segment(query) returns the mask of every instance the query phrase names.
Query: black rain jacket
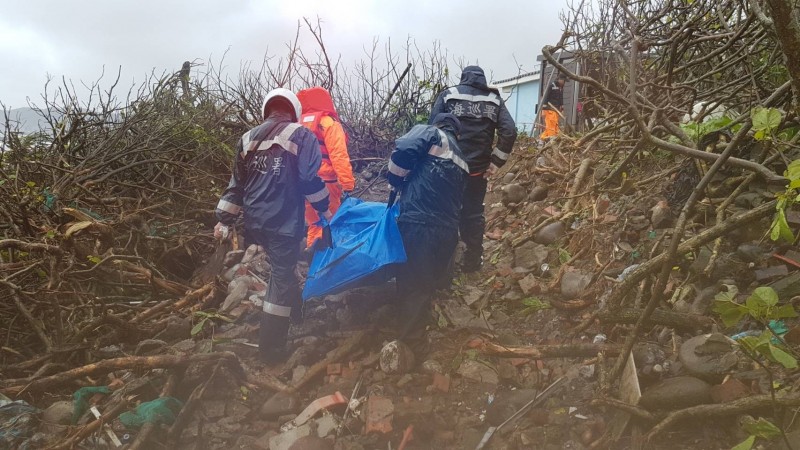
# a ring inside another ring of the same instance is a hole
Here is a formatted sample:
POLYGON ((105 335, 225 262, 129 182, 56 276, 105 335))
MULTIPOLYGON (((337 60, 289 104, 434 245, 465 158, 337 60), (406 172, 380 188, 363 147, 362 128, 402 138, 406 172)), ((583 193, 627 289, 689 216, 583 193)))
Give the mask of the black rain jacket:
POLYGON ((445 112, 453 114, 461 121, 462 127, 458 140, 459 145, 464 155, 471 174, 484 173, 492 162, 499 167, 503 166, 507 160, 517 136, 516 126, 497 90, 488 87, 483 70, 477 66, 468 66, 462 72, 460 84, 441 92, 435 102, 429 119, 431 123, 437 114, 445 112), (497 132, 497 145, 492 147, 497 132))
POLYGON ((465 180, 468 175, 468 168, 454 136, 452 128, 444 124, 442 129, 429 125, 416 125, 407 133, 396 140, 396 147, 391 156, 388 177, 390 184, 401 193, 398 203, 400 210, 398 221, 457 229, 458 225, 465 180))
POLYGON ((240 211, 244 212, 245 234, 272 233, 292 237, 302 237, 304 226, 304 199, 308 200, 317 211, 324 212, 329 208, 329 196, 326 186, 317 174, 321 163, 321 154, 317 140, 313 133, 299 124, 293 122, 291 116, 275 111, 263 123, 244 134, 237 144, 233 173, 229 185, 222 195, 215 211, 218 220, 227 225, 234 224, 240 211))

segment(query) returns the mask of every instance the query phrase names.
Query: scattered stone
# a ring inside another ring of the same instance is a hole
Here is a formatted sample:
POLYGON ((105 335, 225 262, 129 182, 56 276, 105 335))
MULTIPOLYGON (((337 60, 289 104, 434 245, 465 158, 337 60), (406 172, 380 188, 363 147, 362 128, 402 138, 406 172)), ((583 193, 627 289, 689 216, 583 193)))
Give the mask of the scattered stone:
POLYGON ((436 374, 436 373, 440 374, 444 373, 443 366, 438 361, 430 359, 432 360, 427 360, 422 363, 422 368, 424 372, 432 374, 436 374))
POLYGON ((594 206, 594 210, 595 216, 602 216, 607 212, 609 208, 611 203, 608 195, 604 193, 599 196, 594 206))
POLYGON ((413 381, 414 377, 410 374, 405 374, 397 381, 396 385, 398 388, 402 388, 408 384, 413 381))
POLYGON ((236 264, 240 263, 245 253, 245 250, 234 250, 227 253, 224 259, 223 263, 224 267, 231 267, 236 264))
POLYGON ((384 434, 389 433, 393 430, 392 425, 394 406, 391 400, 387 398, 375 395, 371 395, 367 400, 365 413, 366 419, 365 434, 373 433, 379 433, 384 434))
POLYGON ((333 450, 334 446, 332 442, 326 439, 314 436, 304 436, 299 439, 292 444, 287 450, 333 450))
POLYGON ((388 343, 382 348, 379 362, 381 370, 387 374, 402 374, 406 373, 412 369, 414 365, 414 354, 407 345, 402 342, 396 340, 388 343))
POLYGON ((514 265, 520 267, 527 269, 533 269, 538 270, 542 264, 546 263, 550 260, 551 251, 547 246, 528 241, 514 249, 514 265))
POLYGON ((41 417, 41 420, 49 424, 58 425, 70 425, 72 421, 73 409, 73 401, 59 401, 54 403, 44 410, 41 417))
POLYGON ((639 402, 640 406, 650 409, 679 409, 711 402, 711 385, 704 381, 698 378, 686 376, 667 379, 645 390, 639 402))
POLYGON ((739 359, 734 349, 735 343, 729 338, 719 333, 710 334, 697 336, 688 340, 681 345, 679 352, 679 359, 685 369, 691 374, 710 381, 721 381, 738 363, 739 359))
POLYGON ((480 362, 468 359, 464 360, 456 372, 464 378, 469 380, 491 384, 499 384, 499 379, 498 375, 494 369, 480 362))
POLYGON ((798 295, 800 295, 800 271, 796 271, 785 277, 771 283, 769 286, 774 288, 780 299, 788 299, 798 295))
POLYGON ((581 377, 585 378, 586 379, 592 379, 594 378, 596 369, 595 368, 595 364, 591 364, 589 365, 585 365, 580 367, 578 371, 581 377))
POLYGON ((522 202, 526 199, 527 195, 526 189, 522 185, 515 183, 511 184, 508 184, 502 187, 501 191, 502 193, 502 201, 504 205, 513 204, 517 204, 522 202))
POLYGON ((203 409, 205 416, 211 419, 217 419, 221 418, 225 416, 225 411, 226 405, 225 401, 219 400, 205 400, 202 404, 203 409))
POLYGON ((656 229, 664 228, 669 226, 672 220, 672 213, 667 202, 661 199, 651 210, 651 218, 650 220, 653 228, 656 229))
POLYGON ((487 321, 482 318, 475 315, 470 308, 455 300, 450 299, 442 302, 440 304, 447 319, 455 328, 482 328, 487 329, 491 328, 487 321))
POLYGON ((533 274, 529 274, 518 281, 520 288, 525 295, 528 295, 534 293, 538 293, 540 290, 539 281, 533 274))
POLYGON ((266 401, 261 407, 259 411, 262 418, 272 420, 285 415, 299 413, 301 406, 299 399, 293 395, 281 392, 278 392, 266 401))
POLYGON ((757 281, 763 281, 779 277, 788 275, 789 271, 785 265, 779 265, 777 266, 773 266, 762 269, 758 269, 754 271, 757 281))
POLYGON ((220 312, 225 313, 231 310, 240 304, 247 296, 251 277, 247 276, 243 276, 234 279, 229 285, 228 289, 228 293, 220 309, 220 312))
POLYGON ((168 347, 167 343, 161 340, 151 339, 146 339, 139 342, 134 352, 135 355, 148 355, 158 353, 162 353, 164 348, 168 347))
POLYGON ((303 379, 308 370, 308 367, 303 365, 299 365, 293 369, 292 374, 292 383, 296 383, 303 379))
POLYGON ((432 385, 435 389, 445 393, 449 392, 450 386, 450 375, 443 375, 439 373, 434 373, 433 378, 432 385))
POLYGON ((544 186, 537 185, 532 188, 528 195, 528 202, 534 202, 541 201, 546 199, 548 195, 548 188, 544 186))
POLYGON ((504 184, 508 184, 513 182, 516 175, 516 174, 512 172, 508 172, 503 176, 502 181, 504 184))
POLYGON ((747 262, 757 262, 765 258, 768 252, 765 249, 758 245, 745 243, 738 246, 735 253, 742 259, 747 262))
POLYGON ((490 426, 496 426, 503 422, 536 396, 540 390, 532 389, 518 389, 513 391, 504 391, 497 393, 494 400, 488 407, 486 411, 486 420, 490 426))
POLYGON ((478 301, 483 297, 483 292, 475 286, 469 286, 465 289, 468 291, 464 294, 463 299, 467 306, 471 306, 478 301))
POLYGON ((246 250, 241 260, 241 264, 247 264, 251 262, 259 252, 260 249, 258 245, 252 243, 246 250))
POLYGON ((560 239, 566 232, 566 225, 562 222, 558 221, 553 223, 552 223, 545 226, 536 233, 533 238, 534 242, 544 245, 549 245, 554 243, 560 239))
POLYGON ((561 280, 561 292, 562 296, 568 299, 573 299, 579 297, 592 281, 593 274, 577 270, 567 270, 564 274, 561 280))
POLYGON ((729 378, 719 385, 712 386, 710 393, 712 400, 716 403, 725 403, 749 396, 752 393, 749 387, 737 379, 733 378, 729 378))

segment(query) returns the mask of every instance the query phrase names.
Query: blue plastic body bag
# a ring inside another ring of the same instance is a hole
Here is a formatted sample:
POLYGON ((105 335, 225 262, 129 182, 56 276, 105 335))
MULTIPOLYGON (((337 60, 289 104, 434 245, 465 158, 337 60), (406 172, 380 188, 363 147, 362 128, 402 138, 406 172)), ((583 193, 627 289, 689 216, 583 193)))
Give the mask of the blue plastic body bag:
POLYGON ((328 294, 333 294, 356 287, 372 283, 385 281, 392 276, 387 272, 383 277, 369 277, 389 265, 406 262, 406 255, 397 223, 399 208, 397 204, 387 209, 387 203, 369 202, 351 197, 344 201, 331 221, 330 226, 333 248, 328 248, 315 252, 309 271, 303 292, 303 300, 328 294))

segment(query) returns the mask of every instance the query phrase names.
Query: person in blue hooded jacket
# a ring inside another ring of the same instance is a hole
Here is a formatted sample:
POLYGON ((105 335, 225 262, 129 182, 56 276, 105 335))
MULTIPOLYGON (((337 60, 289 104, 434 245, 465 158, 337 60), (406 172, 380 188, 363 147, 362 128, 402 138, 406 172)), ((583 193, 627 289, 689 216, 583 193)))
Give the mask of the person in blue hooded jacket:
POLYGON ((462 268, 464 272, 478 271, 482 267, 483 239, 485 228, 484 201, 488 184, 488 177, 505 164, 508 159, 517 136, 516 126, 513 119, 496 89, 489 88, 483 70, 477 66, 468 66, 462 70, 460 83, 440 93, 435 102, 430 116, 432 121, 437 114, 445 112, 453 114, 460 120, 462 127, 458 142, 469 168, 469 175, 465 184, 460 220, 460 236, 466 247, 462 268))
POLYGON ((398 224, 407 256, 407 262, 399 268, 396 279, 398 295, 406 312, 401 338, 416 338, 416 334, 424 328, 432 294, 438 288, 449 286, 449 263, 458 242, 458 228, 464 182, 469 173, 468 166, 457 143, 457 136, 461 128, 461 123, 454 115, 444 113, 436 116, 432 125, 417 125, 397 140, 389 164, 388 179, 394 190, 400 192, 398 224))
POLYGON ((238 141, 231 180, 218 203, 215 213, 219 221, 215 228, 215 237, 223 239, 242 211, 244 216, 244 236, 246 245, 257 244, 265 248, 271 267, 271 273, 259 330, 259 350, 263 359, 269 362, 276 362, 285 356, 287 335, 291 318, 299 318, 302 306, 301 293, 295 270, 300 253, 300 244, 304 236, 304 215, 305 201, 309 202, 320 215, 330 220, 328 189, 318 175, 321 162, 321 155, 317 139, 312 132, 297 123, 301 113, 301 105, 295 94, 287 89, 280 88, 268 92, 262 107, 263 122, 243 135, 238 141))

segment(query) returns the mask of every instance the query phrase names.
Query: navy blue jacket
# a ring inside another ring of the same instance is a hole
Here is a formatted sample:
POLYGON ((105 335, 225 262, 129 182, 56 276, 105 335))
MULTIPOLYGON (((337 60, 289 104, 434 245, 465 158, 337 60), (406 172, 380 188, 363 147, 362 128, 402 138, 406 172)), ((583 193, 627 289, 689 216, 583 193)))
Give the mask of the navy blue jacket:
POLYGON ((491 162, 501 168, 507 160, 517 136, 516 127, 514 121, 497 91, 488 87, 483 70, 477 66, 468 66, 462 72, 460 84, 441 92, 435 102, 431 112, 429 122, 439 113, 447 112, 457 116, 463 125, 458 140, 459 145, 469 166, 470 173, 475 174, 486 172, 491 162), (493 148, 495 133, 497 131, 497 145, 493 148))
POLYGON ((317 211, 324 212, 329 208, 329 198, 327 189, 317 173, 321 163, 321 153, 315 135, 303 126, 293 122, 289 116, 276 112, 268 117, 262 124, 245 133, 238 142, 233 171, 229 185, 222 195, 215 211, 218 221, 230 226, 235 222, 240 211, 244 212, 245 234, 262 233, 272 233, 292 237, 302 237, 304 226, 304 199, 308 200, 317 211))
POLYGON ((465 179, 468 175, 468 168, 451 129, 445 125, 442 129, 429 125, 417 125, 404 135, 396 140, 396 147, 391 155, 388 177, 390 184, 401 193, 398 203, 400 209, 399 222, 405 222, 447 227, 457 229, 458 225, 465 179))

